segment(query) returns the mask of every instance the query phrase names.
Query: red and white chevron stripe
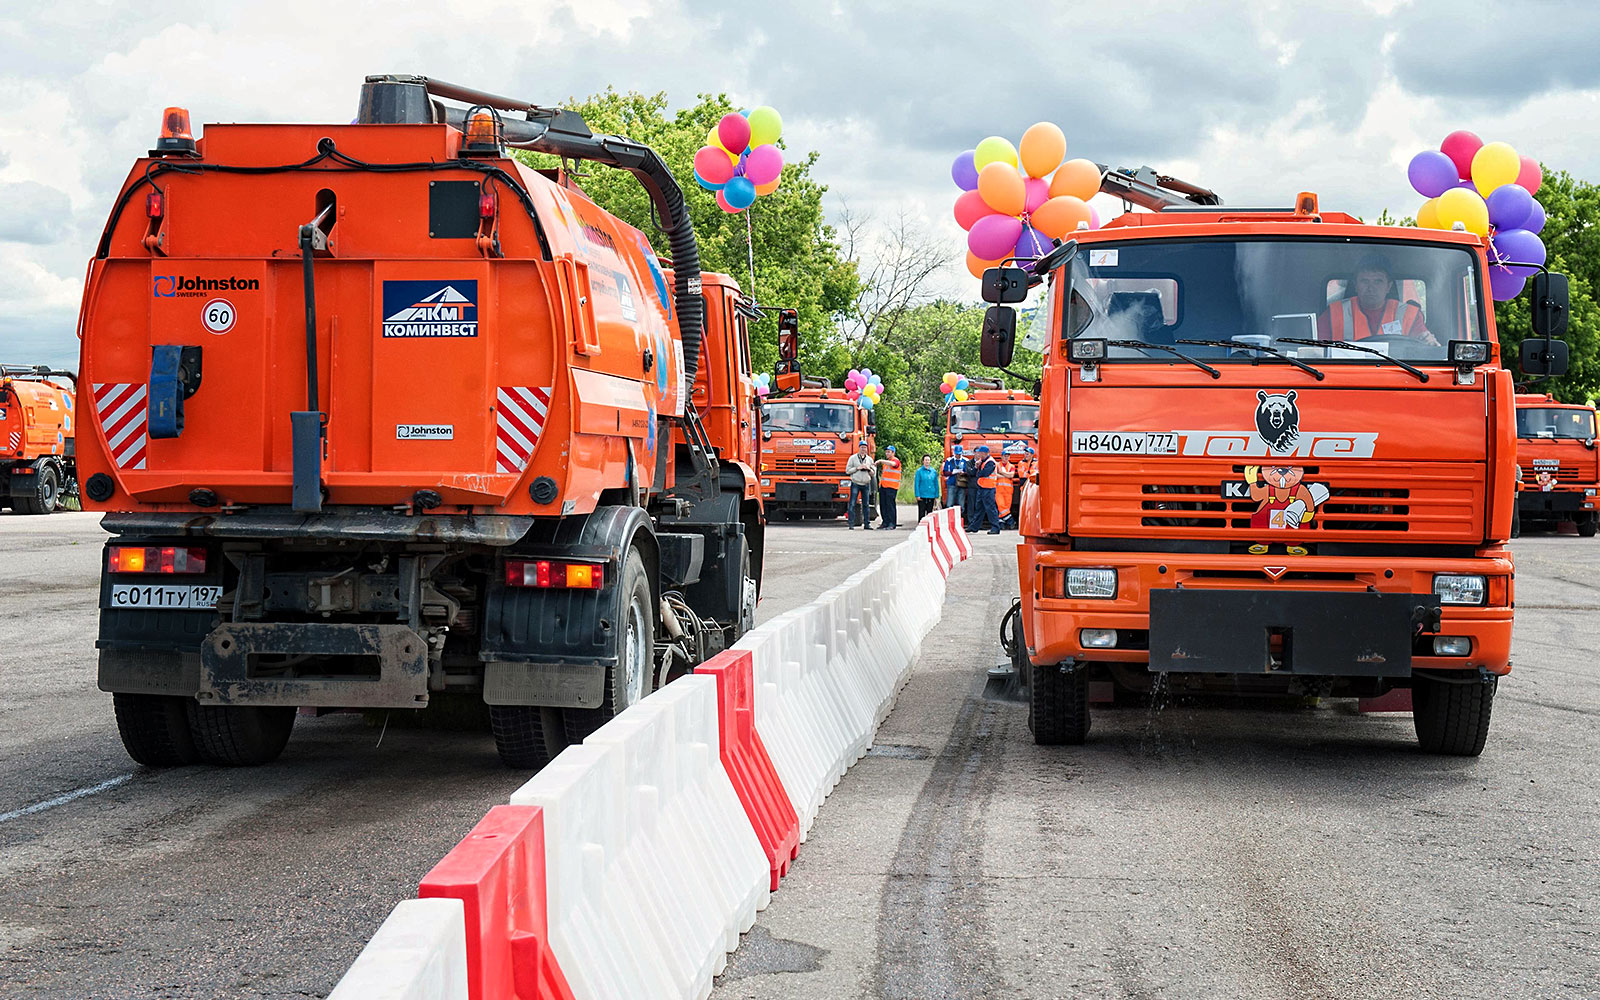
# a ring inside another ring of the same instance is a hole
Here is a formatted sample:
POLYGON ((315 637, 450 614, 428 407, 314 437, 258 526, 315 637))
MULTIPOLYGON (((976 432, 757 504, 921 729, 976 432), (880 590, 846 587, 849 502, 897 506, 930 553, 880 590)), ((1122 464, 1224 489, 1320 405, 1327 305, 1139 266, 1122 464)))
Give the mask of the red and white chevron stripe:
POLYGON ((14 452, 20 451, 21 445, 21 431, 12 431, 9 436, 9 451, 14 452))
POLYGON ((147 433, 147 385, 140 383, 96 383, 94 387, 94 401, 96 413, 107 441, 114 464, 118 469, 146 469, 147 433))
POLYGON ((521 473, 527 467, 547 421, 553 387, 510 387, 502 386, 497 388, 497 471, 501 473, 521 473))

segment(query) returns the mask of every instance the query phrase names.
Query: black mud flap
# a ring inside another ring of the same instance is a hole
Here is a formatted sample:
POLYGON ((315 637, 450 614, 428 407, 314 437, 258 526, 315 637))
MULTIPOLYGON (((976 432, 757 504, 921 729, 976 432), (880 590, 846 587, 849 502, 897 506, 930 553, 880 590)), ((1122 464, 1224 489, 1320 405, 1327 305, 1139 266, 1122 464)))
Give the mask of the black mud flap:
POLYGON ((315 623, 234 623, 216 627, 201 644, 200 686, 196 696, 202 704, 368 708, 422 708, 428 704, 428 647, 422 636, 405 625, 315 623), (258 657, 269 657, 273 663, 284 657, 307 657, 286 676, 255 662, 258 657), (312 658, 340 661, 341 668, 361 666, 361 671, 318 674, 312 658))
POLYGON ((1414 637, 1420 632, 1437 632, 1441 604, 1435 595, 1342 592, 1157 589, 1150 592, 1150 671, 1157 672, 1320 675, 1348 677, 1409 677, 1414 637))

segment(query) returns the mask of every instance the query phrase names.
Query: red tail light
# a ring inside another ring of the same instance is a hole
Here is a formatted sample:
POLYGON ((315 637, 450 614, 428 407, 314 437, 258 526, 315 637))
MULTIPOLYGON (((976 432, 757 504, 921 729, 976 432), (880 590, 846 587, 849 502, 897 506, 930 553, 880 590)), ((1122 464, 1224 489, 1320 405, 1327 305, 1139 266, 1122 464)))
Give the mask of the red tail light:
POLYGON ((479 214, 481 219, 489 219, 494 217, 496 212, 496 198, 492 189, 486 184, 480 189, 479 206, 479 214))
POLYGON ((206 571, 207 555, 205 548, 195 547, 156 547, 114 546, 109 549, 107 565, 109 572, 116 573, 174 574, 202 574, 206 571))
POLYGON ((602 590, 604 583, 604 564, 581 563, 546 560, 508 560, 506 564, 506 585, 513 587, 602 590))

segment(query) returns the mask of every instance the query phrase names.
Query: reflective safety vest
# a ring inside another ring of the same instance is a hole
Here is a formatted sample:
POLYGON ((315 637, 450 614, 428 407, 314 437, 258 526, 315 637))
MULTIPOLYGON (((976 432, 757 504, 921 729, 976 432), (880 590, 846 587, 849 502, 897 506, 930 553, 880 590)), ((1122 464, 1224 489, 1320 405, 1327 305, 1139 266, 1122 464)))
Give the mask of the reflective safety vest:
POLYGON ((1422 325, 1422 310, 1414 303, 1406 303, 1402 315, 1399 300, 1390 299, 1385 302, 1378 331, 1371 330, 1366 312, 1359 307, 1357 299, 1353 297, 1336 302, 1329 306, 1330 323, 1329 327, 1333 339, 1349 342, 1381 335, 1412 335, 1414 330, 1422 325), (1397 314, 1401 317, 1396 326, 1397 314))
POLYGON ((896 458, 883 460, 880 466, 880 488, 897 490, 901 483, 901 462, 896 458))
POLYGON ((997 485, 996 466, 992 459, 981 464, 978 473, 977 484, 980 489, 993 490, 997 485))

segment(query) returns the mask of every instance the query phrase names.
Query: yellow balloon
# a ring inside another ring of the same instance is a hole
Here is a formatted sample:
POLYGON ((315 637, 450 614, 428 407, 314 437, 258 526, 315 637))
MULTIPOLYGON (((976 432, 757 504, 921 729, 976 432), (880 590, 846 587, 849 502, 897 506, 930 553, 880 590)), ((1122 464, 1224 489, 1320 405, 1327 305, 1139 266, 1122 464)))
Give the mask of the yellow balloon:
POLYGON ((1017 150, 1008 140, 998 136, 991 136, 982 140, 975 149, 974 160, 975 168, 981 172, 983 168, 991 163, 1005 163, 1015 168, 1019 162, 1017 150))
POLYGON ((708 131, 707 140, 707 144, 716 148, 721 149, 725 152, 728 152, 722 142, 718 134, 718 128, 714 126, 708 131))
POLYGON ((968 397, 968 391, 966 390, 956 389, 954 395, 957 402, 964 402, 968 397))
POLYGON ((1065 156, 1066 148, 1066 139, 1060 127, 1048 122, 1039 122, 1032 126, 1023 134, 1020 145, 1020 159, 1023 169, 1031 178, 1045 178, 1060 165, 1065 156))
POLYGON ((1517 181, 1521 168, 1520 156, 1512 146, 1503 142, 1493 142, 1484 145, 1474 154, 1471 164, 1471 174, 1474 185, 1480 194, 1486 197, 1496 188, 1517 181))
POLYGON ((1436 215, 1441 229, 1452 229, 1457 222, 1462 223, 1465 229, 1482 237, 1488 235, 1489 223, 1487 208, 1484 199, 1473 191, 1465 188, 1452 188, 1436 198, 1436 215))
POLYGON ((750 149, 761 145, 777 143, 782 133, 782 119, 778 112, 770 106, 759 106, 751 111, 748 120, 751 130, 750 149))
POLYGON ((1444 227, 1440 225, 1438 217, 1438 198, 1430 198, 1418 210, 1416 214, 1417 226, 1422 228, 1439 229, 1444 227))

